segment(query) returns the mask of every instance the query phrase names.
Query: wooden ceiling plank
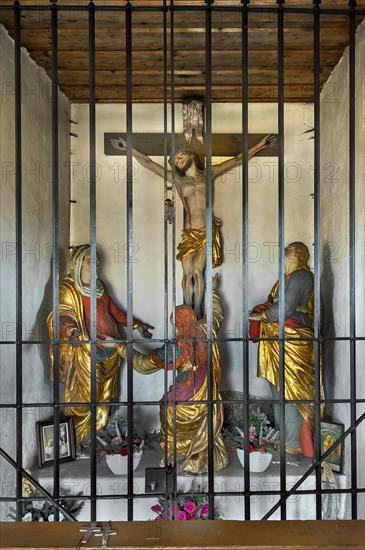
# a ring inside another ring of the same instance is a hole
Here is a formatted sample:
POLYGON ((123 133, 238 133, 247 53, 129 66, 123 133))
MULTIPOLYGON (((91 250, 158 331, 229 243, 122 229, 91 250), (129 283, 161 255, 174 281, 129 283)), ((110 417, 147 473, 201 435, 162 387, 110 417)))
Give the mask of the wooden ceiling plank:
MULTIPOLYGON (((99 86, 125 86, 126 82, 126 75, 125 71, 98 71, 96 74, 96 85, 99 86)), ((59 73, 59 80, 62 85, 67 86, 71 86, 88 85, 89 79, 89 70, 83 70, 65 71, 61 70, 59 73)), ((135 72, 132 79, 133 87, 144 86, 152 87, 156 85, 163 86, 163 73, 160 71, 151 71, 148 73, 141 71, 137 74, 135 72)), ((248 73, 249 84, 254 85, 271 84, 276 85, 278 78, 277 70, 270 70, 250 69, 248 73)), ((284 76, 284 83, 287 84, 294 82, 302 84, 313 84, 314 80, 314 74, 310 71, 294 69, 285 71, 284 76)), ((222 71, 214 73, 212 79, 213 85, 223 85, 227 83, 234 86, 241 85, 241 71, 222 71)), ((201 72, 196 72, 196 74, 175 74, 175 87, 179 87, 197 85, 203 87, 205 86, 205 75, 201 72)), ((321 76, 327 79, 332 69, 328 68, 321 71, 321 76)))
MULTIPOLYGON (((88 50, 88 34, 80 31, 69 33, 59 33, 58 41, 60 50, 88 50)), ((285 50, 290 49, 298 50, 311 48, 313 44, 313 34, 309 33, 290 32, 285 35, 284 46, 285 50)), ((253 31, 249 36, 249 49, 277 49, 277 34, 268 32, 263 33, 253 31)), ((28 49, 33 49, 50 49, 50 33, 34 33, 24 29, 22 33, 22 44, 28 49)), ((122 33, 111 33, 96 34, 96 49, 111 50, 122 49, 124 42, 122 33)), ((193 60, 196 51, 204 50, 205 36, 194 34, 187 39, 183 34, 180 39, 175 36, 175 46, 177 50, 185 49, 188 42, 190 49, 190 54, 193 60)), ((335 34, 327 32, 321 35, 321 45, 326 48, 335 47, 344 49, 348 40, 348 32, 338 30, 335 34)), ((148 51, 150 56, 153 51, 161 55, 162 44, 155 40, 153 36, 143 36, 139 41, 133 40, 133 57, 139 50, 148 51)), ((213 48, 217 51, 227 51, 227 42, 229 42, 231 50, 241 51, 241 40, 240 36, 232 34, 229 39, 224 35, 218 35, 213 42, 213 48)))

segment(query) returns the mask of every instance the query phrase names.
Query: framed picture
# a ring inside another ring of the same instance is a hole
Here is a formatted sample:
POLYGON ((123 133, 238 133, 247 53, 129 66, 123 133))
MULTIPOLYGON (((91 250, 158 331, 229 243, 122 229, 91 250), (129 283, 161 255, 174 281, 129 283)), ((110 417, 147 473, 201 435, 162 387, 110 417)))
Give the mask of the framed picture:
MULTIPOLYGON (((53 420, 49 420, 47 421, 40 421, 36 422, 36 428, 38 455, 38 463, 39 467, 51 465, 54 463, 54 427, 53 420)), ((72 417, 61 417, 59 423, 59 463, 70 461, 76 459, 76 451, 74 427, 72 417)))
MULTIPOLYGON (((340 423, 335 423, 321 422, 321 454, 325 453, 344 433, 344 425, 340 423)), ((332 470, 335 472, 342 473, 343 463, 343 442, 336 446, 330 454, 322 463, 327 462, 331 465, 332 470)))

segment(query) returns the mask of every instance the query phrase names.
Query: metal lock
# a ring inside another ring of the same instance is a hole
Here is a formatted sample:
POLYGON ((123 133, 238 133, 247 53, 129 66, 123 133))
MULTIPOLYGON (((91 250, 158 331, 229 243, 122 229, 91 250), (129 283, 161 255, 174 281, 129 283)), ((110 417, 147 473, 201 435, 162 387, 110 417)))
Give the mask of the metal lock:
POLYGON ((173 491, 174 477, 174 468, 171 466, 167 466, 167 467, 146 468, 145 473, 145 493, 168 493, 173 491))

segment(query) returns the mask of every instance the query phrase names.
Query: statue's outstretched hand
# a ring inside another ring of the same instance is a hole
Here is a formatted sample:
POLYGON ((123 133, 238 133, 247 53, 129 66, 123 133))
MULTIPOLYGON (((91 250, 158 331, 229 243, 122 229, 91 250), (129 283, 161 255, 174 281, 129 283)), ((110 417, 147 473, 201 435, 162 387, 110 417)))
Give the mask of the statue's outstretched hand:
POLYGON ((127 145, 125 140, 122 138, 120 137, 116 139, 111 139, 110 141, 114 148, 118 149, 119 150, 124 151, 127 149, 127 145))
POLYGON ((108 348, 113 348, 115 347, 115 343, 114 339, 108 336, 104 336, 102 339, 102 341, 100 342, 103 347, 108 348))
POLYGON ((252 313, 252 312, 250 309, 248 317, 249 321, 262 321, 262 318, 260 314, 258 313, 252 313))
POLYGON ((269 134, 271 135, 267 135, 264 139, 264 144, 268 147, 272 147, 276 144, 278 136, 277 135, 269 134))
POLYGON ((143 338, 148 338, 148 339, 152 338, 152 334, 149 329, 153 330, 154 328, 154 327, 146 323, 139 322, 137 330, 138 330, 143 338))

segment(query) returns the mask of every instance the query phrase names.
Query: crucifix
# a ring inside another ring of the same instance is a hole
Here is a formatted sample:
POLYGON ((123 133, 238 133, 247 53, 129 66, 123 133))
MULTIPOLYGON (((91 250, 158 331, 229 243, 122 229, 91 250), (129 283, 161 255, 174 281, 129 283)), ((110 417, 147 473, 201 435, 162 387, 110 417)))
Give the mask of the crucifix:
MULTIPOLYGON (((204 276, 204 271, 206 263, 206 171, 200 159, 205 150, 201 139, 197 140, 193 148, 185 144, 186 134, 175 134, 175 140, 176 146, 174 159, 169 159, 170 166, 174 162, 175 169, 174 178, 171 170, 167 170, 167 180, 177 191, 184 207, 185 219, 182 239, 178 246, 177 258, 182 262, 183 274, 182 286, 184 298, 184 303, 192 307, 198 319, 202 316, 201 306, 205 289, 204 276)), ((234 168, 242 163, 242 134, 212 134, 212 156, 233 157, 221 163, 212 166, 212 182, 217 177, 234 168)), ((165 171, 162 166, 151 160, 150 156, 164 156, 164 134, 133 134, 133 157, 143 166, 164 178, 165 171)), ((249 134, 248 160, 256 155, 265 156, 277 156, 277 136, 249 134)), ((126 150, 125 134, 104 133, 104 151, 106 155, 125 154, 126 150)), ((218 218, 213 217, 212 226, 212 258, 213 268, 221 265, 223 260, 222 255, 220 230, 221 222, 218 218)), ((168 148, 171 152, 171 135, 168 148)))
POLYGON ((84 534, 80 542, 80 544, 86 544, 89 540, 92 534, 95 533, 100 533, 101 529, 101 528, 96 522, 92 522, 89 526, 80 528, 80 532, 83 532, 84 534))
POLYGON ((101 543, 101 547, 103 548, 107 547, 109 539, 109 536, 116 535, 117 531, 112 529, 111 521, 109 521, 107 525, 103 528, 102 532, 96 534, 95 536, 101 536, 102 538, 101 543))

